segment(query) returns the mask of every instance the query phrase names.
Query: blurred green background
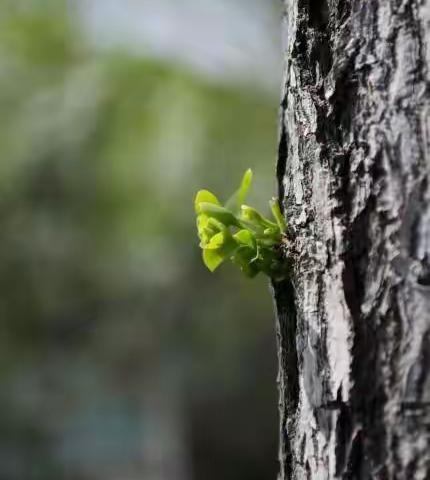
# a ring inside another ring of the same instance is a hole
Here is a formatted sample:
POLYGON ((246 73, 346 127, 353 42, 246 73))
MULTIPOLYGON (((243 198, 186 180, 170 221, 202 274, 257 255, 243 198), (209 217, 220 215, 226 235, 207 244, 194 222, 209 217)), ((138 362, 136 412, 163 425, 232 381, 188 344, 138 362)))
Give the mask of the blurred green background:
POLYGON ((245 168, 253 168, 256 180, 250 202, 263 209, 275 191, 274 178, 280 53, 278 1, 234 0, 213 2, 201 0, 87 0, 66 2, 58 0, 0 0, 0 384, 0 480, 247 480, 276 478, 277 465, 277 418, 276 363, 272 306, 265 277, 249 282, 227 264, 212 276, 202 265, 194 224, 193 195, 204 186, 224 197, 234 190, 245 168))

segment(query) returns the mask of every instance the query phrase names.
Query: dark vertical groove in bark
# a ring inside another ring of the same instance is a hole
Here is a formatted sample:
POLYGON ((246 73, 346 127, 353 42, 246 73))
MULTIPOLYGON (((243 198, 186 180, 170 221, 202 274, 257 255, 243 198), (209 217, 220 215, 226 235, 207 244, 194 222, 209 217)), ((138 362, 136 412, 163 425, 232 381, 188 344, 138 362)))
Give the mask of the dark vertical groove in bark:
POLYGON ((288 144, 287 132, 285 128, 283 120, 279 123, 281 124, 280 136, 278 144, 278 157, 276 174, 277 178, 278 186, 278 197, 280 201, 280 205, 282 213, 285 213, 285 207, 284 203, 285 191, 283 180, 285 175, 286 169, 287 148, 288 144))
POLYGON ((281 415, 281 479, 430 479, 430 111, 430 0, 285 0, 287 48, 281 112, 277 175, 280 199, 294 237, 294 290, 291 284, 273 285, 278 316, 280 409, 281 415), (289 307, 294 314, 294 322, 287 315, 289 307))
POLYGON ((291 477, 293 464, 290 440, 294 433, 294 424, 289 419, 293 418, 298 404, 299 394, 297 361, 296 340, 296 317, 294 287, 291 281, 275 282, 273 280, 272 285, 277 320, 276 329, 279 368, 278 375, 278 386, 280 394, 280 434, 282 438, 279 455, 284 477, 287 478, 291 477))

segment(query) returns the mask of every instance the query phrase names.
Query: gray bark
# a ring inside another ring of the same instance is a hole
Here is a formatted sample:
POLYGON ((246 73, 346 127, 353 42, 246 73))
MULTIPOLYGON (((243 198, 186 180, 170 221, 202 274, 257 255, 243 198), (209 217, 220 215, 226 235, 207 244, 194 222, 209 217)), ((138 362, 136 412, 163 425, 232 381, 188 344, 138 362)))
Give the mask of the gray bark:
POLYGON ((293 236, 288 252, 294 261, 293 281, 273 285, 277 309, 281 430, 280 479, 430 479, 430 189, 429 180, 430 120, 429 116, 430 0, 285 0, 285 76, 283 86, 278 167, 279 191, 293 236))

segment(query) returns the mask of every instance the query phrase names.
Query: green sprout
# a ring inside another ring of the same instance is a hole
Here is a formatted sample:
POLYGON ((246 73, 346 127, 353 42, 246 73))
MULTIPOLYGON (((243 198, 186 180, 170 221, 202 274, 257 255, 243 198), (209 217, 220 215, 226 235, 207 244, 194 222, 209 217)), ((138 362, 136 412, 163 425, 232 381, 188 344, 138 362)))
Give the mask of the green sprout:
POLYGON ((252 172, 249 168, 245 173, 238 189, 223 206, 215 195, 207 190, 199 190, 195 199, 195 209, 197 217, 197 229, 201 247, 203 251, 203 260, 208 269, 212 272, 228 258, 248 277, 253 277, 261 271, 274 280, 281 280, 287 277, 287 264, 282 255, 282 250, 281 246, 286 240, 287 227, 277 199, 271 199, 270 206, 274 221, 267 219, 256 210, 244 203, 252 181, 252 172))

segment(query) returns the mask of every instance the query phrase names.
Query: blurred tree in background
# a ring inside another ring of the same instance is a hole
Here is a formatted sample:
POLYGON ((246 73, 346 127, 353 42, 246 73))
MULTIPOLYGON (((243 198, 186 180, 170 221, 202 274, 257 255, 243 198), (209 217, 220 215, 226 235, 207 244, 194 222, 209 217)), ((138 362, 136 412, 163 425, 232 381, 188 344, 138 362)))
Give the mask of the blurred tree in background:
POLYGON ((222 479, 247 479, 276 478, 277 424, 272 312, 264 278, 249 283, 227 266, 214 277, 203 268, 194 230, 193 197, 196 190, 206 185, 217 192, 229 193, 246 167, 255 169, 257 181, 253 201, 261 206, 273 192, 271 180, 276 136, 276 99, 261 90, 214 83, 182 67, 113 50, 94 51, 61 2, 3 2, 0 24, 0 312, 1 316, 0 355, 0 480, 222 479))

